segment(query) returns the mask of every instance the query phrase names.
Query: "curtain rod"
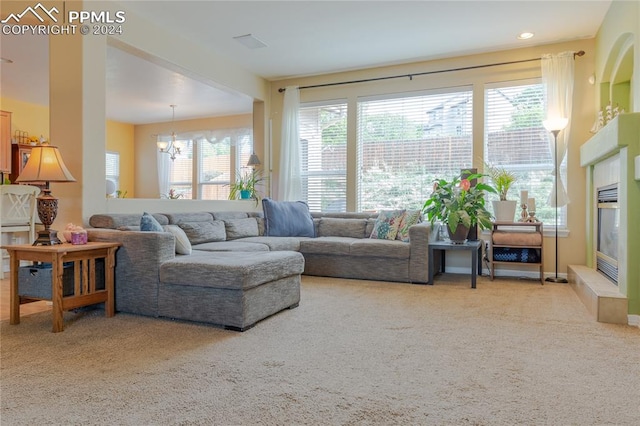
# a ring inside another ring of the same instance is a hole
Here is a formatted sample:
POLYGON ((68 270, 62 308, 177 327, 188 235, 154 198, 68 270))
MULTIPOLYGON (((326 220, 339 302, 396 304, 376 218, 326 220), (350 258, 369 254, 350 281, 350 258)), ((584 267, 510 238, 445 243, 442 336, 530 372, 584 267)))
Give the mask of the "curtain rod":
MULTIPOLYGON (((357 80, 321 84, 305 86, 300 86, 299 89, 304 89, 324 87, 367 82, 401 78, 408 78, 412 80, 414 76, 419 76, 442 73, 475 69, 497 66, 521 63, 536 61, 542 60, 540 58, 533 58, 529 59, 480 65, 448 69, 416 73, 381 77, 357 80)), ((582 50, 574 53, 574 60, 576 56, 581 57, 586 53, 582 50)), ((279 87, 278 92, 282 93, 287 89, 279 87)))

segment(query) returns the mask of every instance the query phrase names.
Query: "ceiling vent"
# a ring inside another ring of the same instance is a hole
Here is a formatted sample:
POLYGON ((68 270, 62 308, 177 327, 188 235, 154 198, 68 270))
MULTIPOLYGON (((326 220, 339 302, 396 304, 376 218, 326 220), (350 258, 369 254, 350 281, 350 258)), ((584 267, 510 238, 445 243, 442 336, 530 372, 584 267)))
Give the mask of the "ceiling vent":
POLYGON ((267 47, 265 43, 255 37, 251 34, 245 34, 247 35, 237 36, 232 38, 236 40, 245 46, 250 49, 255 49, 267 47))

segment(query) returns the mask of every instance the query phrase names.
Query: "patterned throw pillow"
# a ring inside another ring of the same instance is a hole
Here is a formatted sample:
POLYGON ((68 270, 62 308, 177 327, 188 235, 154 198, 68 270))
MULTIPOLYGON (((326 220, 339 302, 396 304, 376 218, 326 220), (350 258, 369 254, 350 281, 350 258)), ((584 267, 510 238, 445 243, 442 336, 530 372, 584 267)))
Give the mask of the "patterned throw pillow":
POLYGON ((382 239, 395 240, 399 227, 401 219, 405 212, 405 210, 383 210, 380 211, 372 232, 369 238, 378 239, 382 239))
POLYGON ((140 231, 144 231, 163 232, 164 230, 160 224, 150 213, 144 212, 141 218, 140 225, 140 231))
POLYGON ((409 242, 409 228, 417 223, 421 222, 421 217, 422 213, 421 210, 407 210, 401 219, 396 239, 405 242, 409 242))

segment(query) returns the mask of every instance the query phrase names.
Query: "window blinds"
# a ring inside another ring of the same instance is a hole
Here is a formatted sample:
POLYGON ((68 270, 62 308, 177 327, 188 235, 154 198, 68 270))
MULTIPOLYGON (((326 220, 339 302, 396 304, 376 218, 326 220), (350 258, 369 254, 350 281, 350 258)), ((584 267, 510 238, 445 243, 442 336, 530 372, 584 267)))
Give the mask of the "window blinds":
POLYGON ((338 212, 346 211, 346 182, 347 160, 347 103, 333 103, 322 105, 301 106, 299 113, 301 153, 302 161, 302 182, 303 194, 311 211, 338 212))
POLYGON ((230 138, 227 137, 222 140, 213 140, 201 139, 198 141, 199 153, 198 158, 199 162, 198 171, 199 193, 199 199, 213 200, 218 199, 227 199, 229 194, 229 185, 231 177, 231 149, 230 138))
POLYGON ((120 175, 119 162, 119 152, 106 151, 106 179, 112 180, 115 184, 116 191, 120 189, 119 180, 120 175))
POLYGON ((358 103, 357 151, 358 159, 358 210, 362 211, 401 208, 419 209, 432 192, 434 179, 449 178, 459 174, 462 169, 472 167, 472 91, 470 87, 463 87, 402 96, 397 95, 380 98, 361 98, 358 103))
MULTIPOLYGON (((553 160, 549 146, 551 134, 547 132, 542 124, 545 114, 545 93, 544 86, 538 82, 526 82, 518 84, 511 82, 498 85, 486 85, 485 90, 485 120, 484 153, 485 162, 493 166, 499 166, 511 171, 516 175, 517 179, 507 195, 509 200, 519 200, 521 190, 528 190, 528 197, 536 199, 536 217, 548 225, 554 225, 555 211, 547 202, 553 183, 553 160)), ((562 213, 559 217, 559 226, 566 226, 566 218, 565 209, 561 209, 562 213)), ((563 179, 566 183, 566 167, 562 167, 563 179)))

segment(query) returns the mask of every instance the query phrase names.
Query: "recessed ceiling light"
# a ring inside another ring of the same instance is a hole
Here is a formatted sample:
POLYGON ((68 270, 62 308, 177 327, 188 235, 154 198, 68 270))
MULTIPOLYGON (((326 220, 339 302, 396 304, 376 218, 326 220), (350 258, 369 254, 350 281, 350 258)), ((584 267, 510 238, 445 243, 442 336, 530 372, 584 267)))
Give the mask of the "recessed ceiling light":
POLYGON ((251 34, 245 34, 247 35, 237 36, 232 38, 236 40, 245 46, 251 49, 263 48, 267 46, 265 43, 255 37, 251 34))
POLYGON ((1 57, 0 59, 0 63, 13 63, 13 61, 12 60, 7 58, 1 57))
POLYGON ((529 39, 533 37, 534 35, 534 33, 528 32, 521 32, 517 37, 518 39, 523 40, 529 39))

